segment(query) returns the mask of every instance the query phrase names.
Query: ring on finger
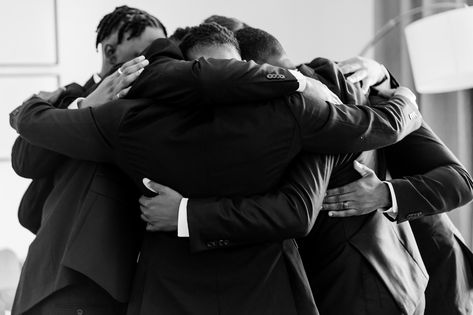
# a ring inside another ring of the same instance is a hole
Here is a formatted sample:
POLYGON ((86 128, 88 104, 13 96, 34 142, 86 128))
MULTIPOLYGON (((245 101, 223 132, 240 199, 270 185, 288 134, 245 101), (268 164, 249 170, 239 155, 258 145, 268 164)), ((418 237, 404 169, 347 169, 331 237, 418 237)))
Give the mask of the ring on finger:
POLYGON ((344 201, 342 205, 343 205, 343 209, 348 209, 348 201, 344 201))
POLYGON ((121 98, 120 97, 120 93, 117 93, 116 96, 117 99, 121 98))
POLYGON ((123 73, 122 69, 120 68, 122 67, 118 68, 117 73, 118 71, 119 75, 122 75, 123 73))

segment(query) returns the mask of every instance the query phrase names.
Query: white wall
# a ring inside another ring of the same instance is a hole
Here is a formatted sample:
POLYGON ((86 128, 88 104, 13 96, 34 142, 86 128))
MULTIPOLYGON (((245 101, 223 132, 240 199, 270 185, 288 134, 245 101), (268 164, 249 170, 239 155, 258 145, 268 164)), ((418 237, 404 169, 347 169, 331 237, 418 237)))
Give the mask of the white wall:
POLYGON ((113 10, 115 6, 126 4, 146 10, 159 18, 171 33, 178 27, 198 24, 209 15, 216 14, 237 17, 252 26, 267 30, 278 38, 295 61, 304 62, 316 56, 322 56, 337 59, 347 58, 357 54, 361 48, 372 36, 374 24, 374 0, 291 0, 242 0, 233 2, 220 0, 202 0, 198 1, 186 0, 131 0, 127 2, 108 0, 81 0, 80 5, 74 0, 59 0, 61 68, 64 82, 81 79, 85 80, 99 66, 94 47, 96 26, 103 15, 113 10))
MULTIPOLYGON (((0 213, 0 247, 10 247, 21 257, 25 257, 28 245, 33 236, 21 228, 17 222, 16 213, 18 204, 27 182, 14 175, 9 166, 9 147, 16 136, 8 127, 7 114, 26 97, 40 89, 51 89, 55 84, 50 75, 41 75, 32 80, 29 74, 59 74, 61 85, 76 81, 82 84, 94 72, 99 69, 100 58, 95 49, 95 29, 103 15, 110 12, 117 6, 125 4, 147 10, 156 16, 167 26, 169 33, 173 32, 176 27, 194 25, 213 14, 225 15, 239 18, 252 26, 267 30, 278 38, 295 61, 300 62, 308 61, 317 55, 340 60, 356 55, 373 34, 374 18, 374 0, 291 0, 242 0, 233 2, 220 0, 165 0, 131 0, 127 2, 110 0, 57 0, 58 26, 59 61, 57 65, 16 66, 5 67, 0 60, 0 77, 7 84, 1 84, 0 89, 3 101, 0 105, 0 112, 3 117, 0 121, 0 130, 8 130, 0 135, 0 142, 4 147, 0 157, 0 190, 2 205, 0 213), (19 73, 28 74, 17 82, 19 73)), ((55 0, 0 0, 2 10, 9 18, 0 19, 0 27, 3 43, 25 52, 28 57, 35 59, 36 55, 42 55, 41 60, 54 60, 51 36, 51 6, 55 0), (11 27, 11 21, 20 21, 25 14, 32 16, 15 27, 11 27)), ((2 49, 8 49, 6 45, 2 45, 2 49)))

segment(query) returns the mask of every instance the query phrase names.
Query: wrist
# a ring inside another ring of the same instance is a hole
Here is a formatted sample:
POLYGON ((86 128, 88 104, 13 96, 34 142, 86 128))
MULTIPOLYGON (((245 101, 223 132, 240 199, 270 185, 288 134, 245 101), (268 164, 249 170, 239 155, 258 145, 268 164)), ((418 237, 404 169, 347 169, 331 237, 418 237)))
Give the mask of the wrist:
POLYGON ((385 182, 381 182, 380 189, 381 190, 379 195, 381 196, 380 205, 381 205, 380 208, 382 208, 387 209, 392 207, 392 203, 390 190, 388 184, 385 182))

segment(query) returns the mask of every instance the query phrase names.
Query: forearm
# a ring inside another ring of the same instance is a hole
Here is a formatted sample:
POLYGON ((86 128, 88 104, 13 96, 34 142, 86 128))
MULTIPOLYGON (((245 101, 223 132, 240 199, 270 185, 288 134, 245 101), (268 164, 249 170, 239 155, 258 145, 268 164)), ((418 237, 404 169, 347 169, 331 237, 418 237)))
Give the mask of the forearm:
POLYGON ((395 96, 382 103, 370 106, 358 105, 337 105, 316 100, 305 99, 303 114, 307 116, 301 119, 302 148, 308 151, 331 154, 336 153, 351 153, 376 149, 391 145, 401 140, 406 136, 420 127, 422 120, 421 116, 416 107, 409 99, 403 96, 395 96))
POLYGON ((446 165, 432 170, 422 175, 408 176, 398 179, 391 180, 394 189, 397 197, 398 207, 397 221, 400 222, 417 218, 449 211, 464 205, 473 199, 473 183, 469 174, 460 165, 446 165))
POLYGON ((76 110, 56 109, 49 104, 37 98, 32 98, 23 104, 20 108, 16 110, 10 115, 12 127, 19 133, 21 137, 33 145, 65 155, 72 158, 105 162, 111 160, 110 151, 110 142, 103 138, 103 133, 100 132, 92 113, 90 109, 76 110))
POLYGON ((18 175, 26 178, 37 179, 47 176, 53 173, 66 157, 53 151, 47 150, 29 143, 21 137, 17 137, 12 149, 11 160, 13 169, 18 175))
POLYGON ((188 205, 188 219, 191 247, 196 251, 209 249, 208 244, 219 244, 218 240, 223 240, 224 246, 228 246, 271 241, 280 241, 284 239, 302 237, 308 234, 314 223, 321 206, 333 165, 333 157, 306 155, 298 158, 294 165, 290 169, 285 184, 277 191, 269 194, 237 199, 223 198, 208 200, 190 199, 188 205))
POLYGON ((177 106, 197 106, 203 104, 210 104, 219 106, 244 103, 271 99, 291 94, 299 89, 299 82, 289 70, 265 64, 259 65, 253 62, 247 62, 235 60, 211 59, 202 58, 192 61, 176 60, 165 56, 161 58, 151 58, 152 62, 137 80, 128 94, 128 98, 150 98, 168 105, 177 106))
POLYGON ((448 211, 463 205, 473 199, 473 181, 470 175, 454 155, 425 123, 421 128, 395 145, 385 149, 385 153, 388 169, 393 178, 392 182, 397 196, 399 208, 399 221, 436 213, 448 211))

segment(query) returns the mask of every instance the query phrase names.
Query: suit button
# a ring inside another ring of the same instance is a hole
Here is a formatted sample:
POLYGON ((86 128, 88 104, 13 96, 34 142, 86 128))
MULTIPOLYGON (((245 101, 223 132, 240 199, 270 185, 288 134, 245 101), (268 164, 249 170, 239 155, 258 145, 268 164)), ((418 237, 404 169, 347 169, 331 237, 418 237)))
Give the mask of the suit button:
POLYGON ((229 242, 228 240, 219 240, 218 243, 219 246, 222 247, 228 246, 229 242))
POLYGON ((409 114, 409 118, 412 120, 416 119, 418 116, 416 112, 413 112, 409 114))
POLYGON ((267 76, 267 79, 274 79, 274 74, 267 74, 266 78, 267 76))
POLYGON ((213 248, 217 246, 215 245, 217 245, 215 241, 209 241, 211 242, 207 242, 207 244, 206 244, 208 248, 213 248))
POLYGON ((408 219, 418 218, 422 216, 423 214, 423 212, 415 212, 417 213, 412 213, 407 215, 407 219, 410 220, 408 219))
POLYGON ((77 309, 76 312, 77 315, 83 315, 84 313, 85 312, 81 309, 77 309))

